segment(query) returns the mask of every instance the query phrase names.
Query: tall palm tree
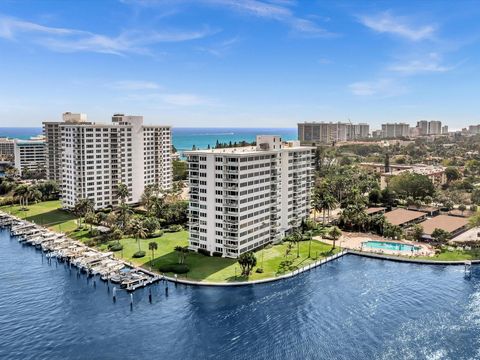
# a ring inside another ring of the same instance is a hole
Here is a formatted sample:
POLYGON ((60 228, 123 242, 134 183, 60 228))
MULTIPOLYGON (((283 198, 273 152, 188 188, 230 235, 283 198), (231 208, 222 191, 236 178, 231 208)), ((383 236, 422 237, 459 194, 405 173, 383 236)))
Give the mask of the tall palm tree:
POLYGON ((79 220, 78 227, 81 227, 82 221, 82 217, 85 217, 86 214, 90 212, 94 212, 94 204, 92 199, 84 198, 80 199, 79 199, 75 205, 74 210, 75 213, 79 216, 79 220))
POLYGON ((126 184, 122 183, 118 183, 117 186, 117 194, 121 202, 121 203, 125 203, 127 198, 129 197, 130 193, 126 184))
POLYGON ((155 251, 156 250, 158 249, 158 244, 155 242, 153 241, 149 243, 149 250, 151 250, 152 254, 152 262, 153 262, 155 251))
POLYGON ((121 224, 121 225, 124 229, 127 228, 129 217, 132 212, 132 211, 129 205, 123 202, 122 202, 118 208, 119 213, 119 217, 121 224))
POLYGON ((24 184, 17 186, 14 191, 14 197, 17 198, 21 207, 24 205, 24 200, 26 195, 28 191, 28 186, 24 184))
POLYGON ((132 224, 132 232, 134 235, 138 245, 138 251, 141 251, 140 243, 139 239, 143 239, 147 237, 148 232, 146 228, 144 227, 143 222, 138 219, 135 219, 132 224))

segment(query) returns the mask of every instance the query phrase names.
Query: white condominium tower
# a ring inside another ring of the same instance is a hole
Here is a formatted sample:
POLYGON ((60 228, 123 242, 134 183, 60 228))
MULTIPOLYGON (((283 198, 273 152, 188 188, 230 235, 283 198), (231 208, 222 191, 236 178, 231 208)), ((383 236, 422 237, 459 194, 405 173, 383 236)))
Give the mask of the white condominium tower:
POLYGON ((80 123, 66 122, 60 126, 62 193, 62 203, 65 208, 73 208, 79 200, 85 198, 92 199, 96 209, 117 205, 119 201, 116 186, 120 183, 127 185, 130 194, 127 203, 138 203, 147 184, 158 184, 163 190, 171 187, 172 175, 171 152, 171 130, 169 126, 157 126, 143 125, 143 116, 126 116, 122 114, 117 114, 112 117, 112 124, 80 123))
POLYGON ((339 122, 335 123, 329 122, 305 122, 303 123, 298 123, 298 140, 311 143, 314 142, 329 144, 333 142, 343 142, 368 138, 370 130, 368 124, 360 123, 361 124, 343 123, 339 122))
POLYGON ((61 131, 60 126, 68 123, 77 124, 87 124, 87 114, 66 112, 62 115, 64 121, 51 122, 49 121, 43 122, 43 132, 46 144, 46 174, 48 179, 56 181, 60 186, 62 178, 61 169, 62 157, 61 153, 62 149, 61 142, 61 131))
POLYGON ((190 193, 189 216, 189 249, 234 258, 246 252, 270 243, 279 241, 292 227, 300 225, 302 220, 309 216, 312 181, 314 147, 301 146, 298 141, 283 143, 280 136, 257 136, 256 146, 189 151, 185 153, 188 159, 190 193))
POLYGON ((382 133, 381 133, 383 138, 389 138, 408 137, 409 135, 409 125, 405 123, 385 123, 387 124, 382 124, 382 133))

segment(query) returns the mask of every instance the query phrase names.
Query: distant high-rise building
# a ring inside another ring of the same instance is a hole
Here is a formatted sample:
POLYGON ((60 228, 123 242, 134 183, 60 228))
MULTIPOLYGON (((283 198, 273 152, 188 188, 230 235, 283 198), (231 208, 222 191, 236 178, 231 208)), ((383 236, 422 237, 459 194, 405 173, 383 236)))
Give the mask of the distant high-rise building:
POLYGON ((422 120, 417 122, 417 127, 419 130, 419 134, 420 136, 431 135, 441 135, 442 123, 441 121, 432 121, 422 120))
POLYGON ((409 125, 405 123, 385 123, 387 124, 382 124, 382 137, 385 138, 389 138, 408 137, 409 135, 409 125))
POLYGON ((329 122, 330 123, 322 122, 306 122, 298 124, 298 139, 303 142, 315 142, 329 144, 327 143, 340 142, 368 138, 369 134, 369 125, 364 123, 358 124, 343 123, 339 122, 335 123, 329 122))
POLYGON ((449 127, 447 125, 443 125, 445 126, 442 126, 442 134, 446 135, 447 134, 449 133, 449 127))
POLYGON ((14 165, 21 177, 26 171, 35 172, 44 172, 46 164, 46 148, 45 141, 41 138, 35 138, 37 139, 23 140, 16 139, 14 142, 14 165))
POLYGON ((0 138, 0 158, 4 160, 13 161, 14 159, 14 148, 15 148, 13 139, 5 138, 0 138))
POLYGON ((480 133, 480 125, 470 125, 468 129, 468 134, 472 135, 476 135, 480 133))

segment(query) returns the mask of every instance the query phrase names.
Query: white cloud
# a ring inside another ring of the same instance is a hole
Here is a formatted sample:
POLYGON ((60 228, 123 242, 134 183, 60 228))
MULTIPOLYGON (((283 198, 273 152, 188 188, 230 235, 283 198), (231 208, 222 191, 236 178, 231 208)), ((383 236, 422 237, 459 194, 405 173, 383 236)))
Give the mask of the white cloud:
POLYGON ((371 96, 388 97, 400 95, 406 92, 406 88, 401 84, 399 84, 396 80, 388 78, 382 78, 375 80, 371 81, 367 81, 355 82, 348 85, 349 90, 355 95, 360 96, 371 96))
POLYGON ((364 16, 360 17, 360 22, 365 26, 377 32, 393 34, 413 41, 418 41, 427 39, 431 39, 434 35, 436 30, 435 26, 429 25, 415 26, 411 24, 407 18, 399 16, 392 16, 390 12, 384 12, 376 15, 364 16))
POLYGON ((445 66, 441 64, 441 59, 439 55, 435 53, 431 53, 425 57, 421 59, 417 59, 408 61, 404 63, 398 63, 393 65, 389 67, 389 70, 409 75, 420 73, 441 73, 449 71, 453 69, 453 67, 445 66))
POLYGON ((298 33, 311 36, 330 36, 334 34, 320 27, 314 22, 310 20, 296 16, 290 8, 294 3, 287 1, 271 1, 249 0, 203 0, 204 2, 229 8, 247 14, 258 17, 274 20, 285 23, 298 33))
POLYGON ((180 42, 199 39, 210 35, 217 31, 206 28, 195 31, 127 31, 113 37, 82 30, 63 28, 49 27, 26 21, 9 17, 0 16, 0 38, 11 40, 15 40, 25 35, 24 39, 31 41, 37 44, 58 52, 92 52, 122 55, 128 53, 149 53, 148 46, 159 43, 174 42, 180 42))
POLYGON ((125 80, 122 81, 117 81, 111 84, 109 84, 109 87, 118 90, 152 90, 159 89, 162 87, 155 82, 147 81, 125 80))
POLYGON ((121 2, 132 5, 137 5, 143 7, 177 6, 185 4, 191 4, 196 5, 200 4, 229 9, 236 12, 255 17, 277 21, 285 24, 297 33, 305 36, 318 37, 326 37, 334 35, 334 34, 320 27, 313 21, 307 18, 297 16, 292 10, 293 6, 297 5, 297 1, 287 0, 120 0, 121 2))

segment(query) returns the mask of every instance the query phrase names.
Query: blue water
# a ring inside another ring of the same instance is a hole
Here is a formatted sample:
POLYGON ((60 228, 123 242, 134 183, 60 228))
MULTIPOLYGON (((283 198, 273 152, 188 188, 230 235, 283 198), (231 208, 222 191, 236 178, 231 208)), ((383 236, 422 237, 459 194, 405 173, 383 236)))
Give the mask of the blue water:
MULTIPOLYGON (((297 139, 297 130, 294 128, 177 128, 173 127, 172 140, 174 145, 180 153, 186 150, 191 150, 193 145, 200 149, 204 149, 209 146, 214 147, 217 141, 222 143, 246 141, 251 142, 255 140, 256 136, 260 134, 267 135, 278 135, 282 136, 283 140, 292 140, 297 139)), ((26 139, 41 134, 42 128, 0 128, 0 137, 6 137, 26 139)))
POLYGON ((382 249, 398 251, 418 251, 421 247, 406 244, 390 242, 372 241, 366 241, 368 242, 363 242, 363 246, 365 247, 377 249, 382 249))
POLYGON ((462 267, 429 266, 370 259, 350 255, 312 271, 285 281, 250 287, 216 288, 169 286, 169 296, 165 296, 164 285, 154 285, 153 290, 153 304, 148 303, 148 292, 144 289, 134 293, 134 306, 131 312, 127 294, 122 292, 114 305, 104 283, 98 282, 96 289, 83 275, 78 278, 74 269, 71 274, 63 264, 49 266, 39 251, 10 239, 7 233, 1 232, 0 240, 0 359, 232 359, 480 359, 480 271, 475 269, 470 279, 465 278, 462 267))

